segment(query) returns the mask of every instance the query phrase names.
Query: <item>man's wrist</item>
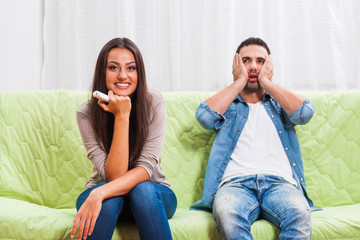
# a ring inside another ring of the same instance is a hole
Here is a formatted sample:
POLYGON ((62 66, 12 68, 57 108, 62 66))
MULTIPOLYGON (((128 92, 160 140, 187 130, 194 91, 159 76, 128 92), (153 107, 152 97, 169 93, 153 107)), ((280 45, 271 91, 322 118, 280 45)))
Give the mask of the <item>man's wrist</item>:
POLYGON ((235 86, 240 89, 237 89, 240 91, 245 87, 246 81, 245 77, 240 77, 235 80, 234 81, 235 86))
POLYGON ((260 80, 259 78, 259 83, 262 88, 267 91, 267 87, 268 89, 271 84, 273 82, 268 79, 269 78, 264 77, 260 80))

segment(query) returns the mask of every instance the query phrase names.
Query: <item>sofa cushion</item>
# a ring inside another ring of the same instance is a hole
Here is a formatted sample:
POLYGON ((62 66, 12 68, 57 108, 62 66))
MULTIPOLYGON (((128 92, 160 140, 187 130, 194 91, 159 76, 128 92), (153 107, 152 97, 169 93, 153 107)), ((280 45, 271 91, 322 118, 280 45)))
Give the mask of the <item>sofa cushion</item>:
MULTIPOLYGON (((31 203, 24 201, 0 197, 0 239, 70 239, 70 234, 73 220, 76 213, 76 209, 55 209, 31 203)), ((334 239, 360 239, 359 235, 360 223, 360 204, 324 208, 323 211, 317 211, 312 213, 312 239, 324 239, 329 240, 334 239)), ((220 239, 215 222, 212 217, 211 213, 200 211, 194 211, 180 208, 169 222, 174 239, 209 239, 213 240, 220 239)), ((279 230, 272 224, 264 220, 260 220, 255 222, 252 226, 251 232, 255 239, 268 240, 278 239, 279 230)), ((137 229, 135 224, 131 222, 119 222, 113 236, 113 240, 139 239, 137 229)))

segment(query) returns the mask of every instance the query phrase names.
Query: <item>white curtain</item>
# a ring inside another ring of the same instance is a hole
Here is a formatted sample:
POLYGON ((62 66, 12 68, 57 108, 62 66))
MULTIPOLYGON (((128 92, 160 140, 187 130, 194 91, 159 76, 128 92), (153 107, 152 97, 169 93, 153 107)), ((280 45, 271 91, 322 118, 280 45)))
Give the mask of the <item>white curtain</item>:
POLYGON ((100 0, 44 0, 44 57, 42 89, 65 89, 86 90, 90 88, 97 56, 104 43, 115 37, 128 37, 136 43, 143 54, 149 87, 162 91, 218 91, 232 82, 232 60, 239 43, 250 36, 259 37, 267 42, 272 52, 274 67, 273 81, 284 87, 294 90, 333 90, 360 89, 360 0, 275 0, 271 1, 227 0, 100 0))

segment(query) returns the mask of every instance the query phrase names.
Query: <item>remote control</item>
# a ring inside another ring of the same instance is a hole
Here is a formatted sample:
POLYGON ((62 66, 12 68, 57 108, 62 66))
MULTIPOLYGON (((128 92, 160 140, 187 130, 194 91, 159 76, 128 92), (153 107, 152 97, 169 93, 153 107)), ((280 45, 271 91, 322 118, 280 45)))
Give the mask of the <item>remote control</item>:
POLYGON ((93 93, 93 97, 94 97, 104 102, 109 102, 109 97, 105 94, 99 91, 94 91, 93 93))

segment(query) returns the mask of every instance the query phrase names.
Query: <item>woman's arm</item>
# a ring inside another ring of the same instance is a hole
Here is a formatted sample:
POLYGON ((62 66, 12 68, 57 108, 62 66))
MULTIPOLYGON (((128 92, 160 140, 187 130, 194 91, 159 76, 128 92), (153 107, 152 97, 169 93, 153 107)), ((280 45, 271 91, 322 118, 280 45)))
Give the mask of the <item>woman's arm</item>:
POLYGON ((115 118, 114 123, 114 127, 112 143, 110 148, 109 153, 105 162, 105 175, 107 182, 110 182, 126 173, 128 171, 129 155, 129 126, 131 106, 131 101, 129 97, 125 96, 120 96, 114 95, 112 91, 109 91, 108 95, 109 97, 109 105, 99 100, 99 105, 106 111, 111 112, 115 118))
POLYGON ((90 236, 94 228, 97 219, 101 210, 102 202, 106 199, 111 197, 125 195, 133 188, 138 184, 145 181, 148 181, 150 177, 145 169, 141 167, 137 167, 130 170, 121 176, 112 181, 93 190, 90 194, 77 213, 75 218, 73 222, 73 226, 71 234, 71 239, 75 236, 77 228, 79 225, 78 239, 82 239, 90 236))

